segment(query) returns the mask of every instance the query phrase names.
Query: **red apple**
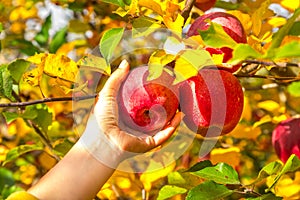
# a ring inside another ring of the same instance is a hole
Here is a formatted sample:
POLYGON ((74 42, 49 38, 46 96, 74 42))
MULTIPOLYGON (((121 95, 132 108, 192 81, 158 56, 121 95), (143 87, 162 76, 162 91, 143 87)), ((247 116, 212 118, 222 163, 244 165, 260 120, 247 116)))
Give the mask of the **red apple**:
POLYGON ((216 1, 217 0, 196 0, 194 4, 196 7, 205 12, 206 11, 213 7, 215 5, 216 1))
POLYGON ((148 134, 151 134, 156 131, 161 129, 170 121, 177 111, 179 104, 179 93, 178 86, 173 85, 174 77, 165 71, 164 70, 160 77, 154 80, 148 81, 147 78, 149 74, 148 66, 141 67, 138 67, 131 70, 128 76, 121 86, 118 98, 120 120, 127 126, 133 130, 148 134))
MULTIPOLYGON (((228 13, 222 12, 213 12, 211 13, 205 14, 197 18, 192 24, 187 33, 188 37, 196 35, 200 34, 199 33, 198 31, 204 31, 208 29, 210 25, 208 21, 209 20, 222 26, 224 30, 232 39, 238 43, 247 43, 247 39, 246 34, 243 27, 241 23, 235 16, 228 13)), ((232 58, 232 49, 228 47, 217 48, 211 47, 207 47, 205 48, 211 55, 216 54, 224 54, 223 61, 223 63, 225 63, 232 58)), ((240 68, 241 65, 236 65, 229 68, 226 66, 217 66, 224 69, 232 73, 236 71, 240 68)))
POLYGON ((198 35, 200 33, 197 31, 204 31, 208 29, 210 25, 211 24, 207 21, 209 20, 222 26, 225 32, 234 40, 238 43, 246 43, 247 39, 246 34, 243 27, 241 23, 235 16, 228 13, 222 12, 214 12, 206 14, 205 14, 197 18, 192 24, 187 33, 188 38, 189 37, 194 35, 198 35))
POLYGON ((272 143, 276 153, 280 159, 284 162, 286 162, 291 155, 294 154, 298 156, 300 159, 300 118, 290 118, 288 119, 283 121, 278 124, 273 131, 272 136, 272 143))
POLYGON ((233 130, 238 123, 242 114, 244 98, 243 97, 243 91, 238 79, 229 72, 222 70, 217 70, 215 66, 215 69, 210 68, 206 68, 199 71, 198 75, 192 77, 183 82, 180 87, 180 101, 181 111, 185 114, 184 121, 189 128, 194 131, 203 136, 217 136, 226 134, 233 130), (213 131, 207 135, 209 128, 213 131))

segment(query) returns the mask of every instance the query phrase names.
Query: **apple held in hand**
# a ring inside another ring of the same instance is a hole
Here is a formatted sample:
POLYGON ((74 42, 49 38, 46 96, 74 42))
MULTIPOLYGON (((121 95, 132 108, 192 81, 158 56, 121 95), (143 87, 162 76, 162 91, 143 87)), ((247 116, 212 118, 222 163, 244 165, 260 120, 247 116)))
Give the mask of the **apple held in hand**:
POLYGON ((280 159, 284 162, 286 162, 291 155, 294 154, 298 156, 300 159, 300 118, 290 118, 288 119, 283 121, 279 123, 273 131, 272 136, 272 143, 276 153, 280 159))
POLYGON ((198 75, 192 77, 183 82, 180 87, 180 102, 181 110, 185 115, 183 119, 187 126, 187 127, 203 136, 217 136, 226 134, 233 130, 239 121, 243 110, 243 104, 244 102, 243 91, 238 79, 229 72, 222 70, 217 70, 215 66, 215 69, 206 68, 199 71, 198 75), (209 128, 212 132, 207 135, 209 128))
MULTIPOLYGON (((211 13, 205 14, 197 18, 192 24, 187 33, 188 38, 189 37, 199 35, 199 31, 205 31, 209 28, 210 24, 208 21, 209 20, 222 26, 224 30, 235 42, 240 43, 247 43, 247 39, 245 31, 241 23, 235 16, 228 13, 222 12, 213 12, 211 13)), ((223 61, 223 63, 225 63, 232 58, 232 54, 233 50, 231 48, 227 47, 217 48, 211 47, 207 47, 205 48, 211 55, 218 54, 224 54, 223 61)), ((238 70, 240 66, 241 65, 237 65, 230 68, 228 68, 224 67, 224 69, 231 72, 232 73, 238 70)))
POLYGON ((194 4, 196 7, 205 12, 206 11, 213 7, 215 5, 216 1, 217 0, 196 0, 194 4))
POLYGON ((148 74, 149 76, 148 66, 144 66, 142 67, 138 67, 131 70, 128 76, 121 86, 118 97, 119 113, 120 120, 127 126, 132 129, 147 134, 151 134, 163 128, 174 116, 179 106, 179 93, 178 86, 173 85, 174 77, 164 71, 163 72, 160 77, 154 80, 147 81, 148 74))

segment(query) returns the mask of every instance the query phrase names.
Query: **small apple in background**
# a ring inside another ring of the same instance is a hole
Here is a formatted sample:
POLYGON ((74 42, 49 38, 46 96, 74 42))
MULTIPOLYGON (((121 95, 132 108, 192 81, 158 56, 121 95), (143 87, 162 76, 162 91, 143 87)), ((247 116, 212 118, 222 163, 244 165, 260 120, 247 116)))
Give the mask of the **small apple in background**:
POLYGON ((126 79, 121 86, 120 91, 118 95, 119 115, 120 120, 127 126, 132 129, 146 134, 150 134, 161 129, 170 121, 177 111, 179 104, 178 86, 172 84, 175 78, 165 71, 161 75, 159 78, 149 81, 147 80, 149 73, 148 66, 143 66, 141 67, 137 67, 130 71, 126 79))
MULTIPOLYGON (((211 24, 207 21, 209 20, 222 26, 224 30, 232 39, 238 43, 247 43, 247 39, 245 31, 240 21, 235 16, 228 13, 222 12, 213 12, 211 13, 205 14, 197 18, 192 24, 187 33, 188 38, 189 37, 199 35, 199 31, 204 31, 208 29, 210 25, 211 24)), ((231 48, 227 47, 218 48, 210 47, 205 47, 205 48, 211 55, 216 54, 224 54, 223 61, 223 63, 225 63, 232 58, 232 54, 233 50, 231 48)), ((240 68, 241 65, 235 65, 237 66, 232 66, 232 68, 230 68, 219 66, 218 67, 222 68, 232 73, 236 71, 240 68)))
POLYGON ((214 6, 216 2, 216 0, 196 0, 194 4, 195 6, 204 12, 208 10, 213 7, 214 7, 214 6))
POLYGON ((242 113, 244 100, 243 91, 238 79, 229 72, 224 70, 220 70, 216 69, 208 68, 201 69, 197 75, 192 77, 180 84, 180 102, 181 110, 185 115, 183 119, 187 126, 187 127, 205 137, 209 128, 215 128, 214 130, 216 135, 208 135, 211 136, 217 136, 226 134, 233 130, 239 121, 242 113))
POLYGON ((280 159, 281 161, 286 162, 291 155, 294 154, 298 156, 300 159, 300 118, 290 118, 288 119, 283 121, 278 124, 273 131, 272 136, 272 143, 276 153, 280 159))

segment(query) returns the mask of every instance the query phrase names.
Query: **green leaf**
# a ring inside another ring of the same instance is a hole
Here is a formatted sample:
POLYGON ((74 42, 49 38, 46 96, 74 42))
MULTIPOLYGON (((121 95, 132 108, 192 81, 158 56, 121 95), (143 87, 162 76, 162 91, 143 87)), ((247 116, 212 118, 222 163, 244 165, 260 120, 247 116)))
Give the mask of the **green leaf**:
POLYGON ((298 21, 294 23, 289 32, 289 35, 298 36, 300 35, 300 21, 298 21))
POLYGON ((27 61, 23 59, 18 59, 12 62, 8 65, 8 70, 9 70, 11 75, 13 79, 16 83, 20 83, 18 82, 20 81, 22 77, 24 72, 27 70, 30 65, 30 62, 27 61))
POLYGON ((168 199, 174 196, 179 194, 183 194, 187 192, 187 189, 171 185, 166 185, 164 186, 160 189, 160 190, 158 194, 157 200, 163 200, 168 199))
MULTIPOLYGON (((30 116, 31 114, 31 112, 29 112, 26 115, 27 116, 33 119, 31 120, 36 123, 42 130, 43 131, 46 133, 48 132, 48 128, 52 123, 52 114, 49 110, 47 105, 43 104, 37 104, 39 105, 35 105, 28 109, 32 109, 33 112, 36 112, 37 115, 35 116, 30 116)), ((26 112, 23 114, 25 115, 26 112)))
POLYGON ((50 53, 54 53, 58 50, 60 46, 66 42, 67 28, 66 26, 65 28, 63 28, 56 33, 53 38, 52 41, 49 46, 49 51, 50 53))
POLYGON ((71 32, 80 33, 84 33, 92 28, 90 26, 89 24, 82 21, 78 19, 73 19, 75 20, 70 20, 69 25, 68 31, 71 32))
POLYGON ((211 167, 206 167, 198 171, 191 173, 205 179, 214 181, 214 182, 222 184, 240 184, 239 178, 238 177, 238 173, 229 165, 225 163, 219 163, 215 166, 211 167))
POLYGON ((75 144, 73 143, 69 140, 68 139, 64 139, 63 141, 58 143, 54 148, 54 150, 56 154, 56 155, 60 156, 64 156, 72 147, 75 144))
POLYGON ((274 56, 275 59, 283 58, 294 57, 300 57, 300 43, 296 41, 293 41, 277 49, 276 50, 276 54, 274 56))
POLYGON ((11 45, 16 47, 21 52, 29 56, 32 56, 37 53, 41 51, 37 48, 37 47, 32 44, 33 43, 24 39, 16 39, 11 42, 11 45))
POLYGON ((223 47, 227 47, 234 48, 234 47, 237 43, 226 33, 221 25, 211 22, 211 24, 208 29, 209 30, 203 31, 199 31, 200 37, 201 35, 203 42, 204 40, 205 45, 218 48, 223 47))
POLYGON ((0 195, 5 187, 9 187, 15 184, 14 177, 13 178, 13 173, 9 170, 5 168, 2 168, 1 166, 0 171, 0 195))
POLYGON ((2 112, 3 115, 5 119, 8 124, 10 123, 19 117, 19 114, 18 114, 14 112, 2 112))
POLYGON ((5 97, 11 100, 14 99, 12 95, 13 79, 11 76, 11 75, 7 68, 7 65, 4 65, 0 66, 0 97, 5 97))
POLYGON ((43 147, 40 146, 35 144, 36 145, 20 145, 14 148, 10 149, 6 156, 6 158, 2 165, 4 166, 5 164, 14 160, 20 156, 26 153, 33 151, 39 150, 43 150, 43 147))
POLYGON ((229 196, 233 193, 233 191, 228 189, 228 188, 223 185, 218 184, 212 181, 206 181, 193 188, 189 191, 187 195, 186 200, 217 200, 222 199, 229 196))
POLYGON ((49 31, 51 27, 52 23, 51 19, 51 15, 49 15, 46 19, 42 26, 41 31, 36 35, 34 39, 41 45, 43 45, 47 44, 49 37, 49 31))
POLYGON ((111 73, 111 67, 108 65, 107 64, 104 58, 100 57, 90 54, 89 54, 80 59, 77 63, 80 67, 80 69, 89 69, 92 71, 97 71, 101 73, 106 75, 110 75, 111 73))
POLYGON ((287 89, 290 94, 295 97, 300 97, 300 82, 293 82, 289 85, 288 85, 287 89))
POLYGON ((129 6, 130 2, 129 3, 129 5, 128 3, 127 1, 119 0, 103 0, 103 2, 112 4, 122 7, 124 7, 126 3, 127 6, 128 4, 129 6))
POLYGON ((277 174, 279 172, 283 165, 281 165, 283 164, 277 161, 273 161, 275 162, 272 162, 268 164, 261 169, 255 182, 257 182, 274 174, 277 174))
POLYGON ((173 185, 176 184, 185 184, 186 182, 186 181, 182 175, 182 174, 176 171, 174 172, 169 173, 167 177, 168 179, 168 183, 173 185))
POLYGON ((100 41, 100 51, 102 55, 105 59, 107 63, 110 63, 110 59, 112 58, 113 53, 115 49, 119 43, 122 37, 124 32, 124 28, 114 28, 105 32, 103 36, 100 41))
POLYGON ((234 48, 232 60, 231 58, 228 63, 233 64, 237 64, 242 61, 248 58, 253 58, 253 59, 262 57, 262 55, 251 47, 250 45, 246 44, 237 44, 235 48, 234 48))
POLYGON ((273 193, 267 193, 269 194, 264 194, 261 196, 254 198, 248 198, 245 200, 280 200, 284 198, 280 197, 276 197, 273 193))
POLYGON ((270 187, 265 191, 269 192, 272 189, 281 177, 283 175, 289 172, 293 172, 299 169, 300 167, 300 159, 294 154, 292 154, 286 162, 279 174, 275 177, 274 181, 270 187))
POLYGON ((290 31, 293 26, 295 21, 298 17, 300 14, 300 8, 296 9, 292 17, 289 18, 284 26, 283 26, 274 34, 272 39, 272 43, 269 49, 268 50, 268 55, 271 54, 271 55, 276 52, 273 51, 278 48, 281 44, 283 39, 290 31))
POLYGON ((3 30, 3 25, 1 21, 0 24, 0 31, 1 33, 4 29, 3 30))
POLYGON ((189 167, 188 172, 195 172, 203 169, 207 167, 211 167, 213 166, 210 160, 206 160, 199 162, 194 165, 190 168, 189 167))
POLYGON ((157 28, 160 28, 161 26, 157 21, 152 18, 146 16, 142 16, 140 17, 135 19, 132 24, 132 33, 133 37, 141 37, 149 34, 157 30, 157 28))

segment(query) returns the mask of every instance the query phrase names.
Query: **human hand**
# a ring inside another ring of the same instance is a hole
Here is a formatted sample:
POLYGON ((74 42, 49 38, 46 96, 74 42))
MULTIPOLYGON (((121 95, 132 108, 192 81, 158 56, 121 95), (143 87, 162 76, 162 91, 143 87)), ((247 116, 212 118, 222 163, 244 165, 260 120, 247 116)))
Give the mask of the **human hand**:
POLYGON ((118 113, 117 94, 122 83, 125 79, 129 71, 129 65, 127 61, 123 60, 118 69, 114 72, 112 74, 99 94, 93 112, 93 116, 90 117, 87 128, 87 132, 97 132, 99 139, 94 139, 88 138, 90 141, 89 150, 94 149, 91 154, 96 154, 96 157, 101 161, 107 163, 113 162, 116 166, 117 162, 118 162, 137 154, 146 152, 160 145, 170 138, 181 121, 181 112, 177 113, 167 126, 152 136, 141 133, 139 134, 132 134, 132 130, 127 127, 123 124, 119 124, 118 113), (98 126, 98 130, 94 130, 96 126, 98 126), (95 141, 101 141, 101 143, 95 143, 95 141), (92 127, 91 124, 95 124, 92 127), (141 135, 143 136, 136 136, 141 135))

